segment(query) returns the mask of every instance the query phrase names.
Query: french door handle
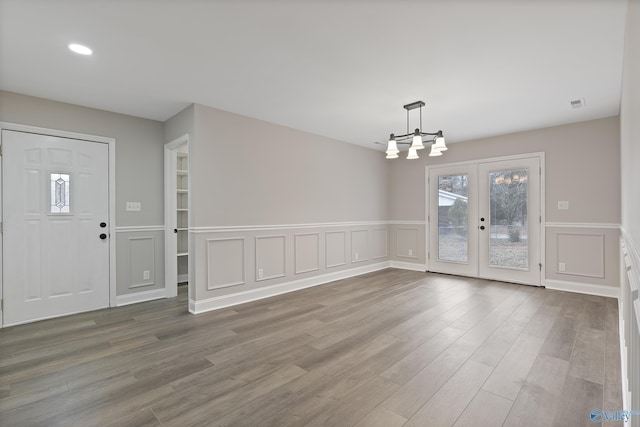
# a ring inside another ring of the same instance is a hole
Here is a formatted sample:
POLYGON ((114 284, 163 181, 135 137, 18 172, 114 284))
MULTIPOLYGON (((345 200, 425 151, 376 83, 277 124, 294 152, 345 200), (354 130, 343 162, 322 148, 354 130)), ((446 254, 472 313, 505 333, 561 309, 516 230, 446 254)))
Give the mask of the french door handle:
POLYGON ((103 233, 99 235, 99 237, 101 240, 105 240, 107 237, 107 235, 103 233))
POLYGON ((484 230, 485 228, 485 226, 483 225, 479 227, 481 229, 479 230, 484 230))

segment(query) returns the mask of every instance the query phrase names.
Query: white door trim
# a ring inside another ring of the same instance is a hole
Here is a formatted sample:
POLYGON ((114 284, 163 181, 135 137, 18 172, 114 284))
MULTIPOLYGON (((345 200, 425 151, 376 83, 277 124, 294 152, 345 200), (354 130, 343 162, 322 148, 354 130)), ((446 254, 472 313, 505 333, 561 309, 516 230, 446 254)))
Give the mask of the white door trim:
MULTIPOLYGON (((7 122, 0 122, 0 132, 6 130, 74 139, 108 144, 109 201, 109 283, 110 307, 117 306, 116 295, 116 244, 115 240, 116 234, 116 182, 115 175, 116 151, 116 142, 115 138, 87 134, 40 127, 7 122)), ((3 255, 0 249, 0 273, 2 273, 3 268, 3 255)), ((0 274, 0 295, 3 296, 3 283, 2 274, 0 274)), ((2 186, 0 181, 0 209, 2 209, 2 186)), ((3 327, 3 314, 0 309, 0 328, 3 327)))
MULTIPOLYGON (((169 298, 177 296, 177 265, 176 260, 177 246, 174 234, 174 229, 177 225, 176 208, 176 199, 175 197, 177 189, 176 168, 176 148, 186 144, 189 148, 189 135, 188 133, 173 140, 165 145, 164 150, 164 189, 165 211, 164 215, 165 219, 165 279, 166 297, 169 298)), ((189 193, 188 202, 188 224, 192 225, 191 218, 191 196, 189 193)), ((191 171, 191 154, 187 158, 189 171, 191 171)), ((188 188, 191 188, 191 174, 187 176, 188 182, 188 188)), ((189 274, 191 277, 191 270, 189 274)))
POLYGON ((542 265, 541 269, 540 286, 544 286, 546 275, 545 251, 546 243, 546 234, 545 230, 546 218, 546 209, 545 205, 546 197, 545 191, 546 187, 545 178, 545 152, 533 152, 522 154, 496 157, 456 162, 438 164, 425 166, 425 217, 426 222, 425 231, 425 243, 427 251, 426 262, 427 270, 429 270, 430 258, 429 244, 430 240, 430 219, 429 215, 430 203, 430 193, 429 176, 430 168, 436 168, 469 165, 477 165, 481 163, 485 163, 497 161, 516 160, 526 158, 538 158, 540 167, 540 215, 541 219, 540 236, 540 261, 542 265))

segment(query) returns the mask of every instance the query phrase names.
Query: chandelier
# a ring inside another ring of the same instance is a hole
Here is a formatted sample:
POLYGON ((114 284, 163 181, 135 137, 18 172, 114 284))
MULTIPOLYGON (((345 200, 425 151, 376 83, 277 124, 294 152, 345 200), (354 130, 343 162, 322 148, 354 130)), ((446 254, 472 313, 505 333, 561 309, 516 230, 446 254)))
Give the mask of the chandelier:
POLYGON ((426 104, 422 101, 416 101, 402 106, 407 112, 407 133, 403 135, 399 135, 391 134, 388 143, 386 154, 386 159, 394 159, 399 157, 398 154, 399 153, 398 144, 410 145, 406 159, 419 159, 417 151, 425 148, 425 144, 432 143, 429 156, 441 156, 443 151, 448 149, 445 144, 445 139, 441 130, 434 133, 422 132, 422 108, 426 104), (414 132, 409 132, 410 127, 409 123, 409 112, 419 107, 420 115, 420 119, 419 128, 416 128, 414 132), (431 139, 422 140, 424 136, 431 137, 431 139))

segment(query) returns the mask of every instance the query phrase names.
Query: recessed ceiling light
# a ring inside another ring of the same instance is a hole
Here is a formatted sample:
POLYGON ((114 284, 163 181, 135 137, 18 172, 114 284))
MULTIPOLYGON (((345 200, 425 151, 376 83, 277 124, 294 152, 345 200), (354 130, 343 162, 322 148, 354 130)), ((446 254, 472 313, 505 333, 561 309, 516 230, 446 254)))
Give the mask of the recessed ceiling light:
POLYGON ((73 43, 68 45, 69 49, 74 52, 83 55, 91 55, 93 51, 89 48, 83 45, 77 44, 73 44, 73 43))

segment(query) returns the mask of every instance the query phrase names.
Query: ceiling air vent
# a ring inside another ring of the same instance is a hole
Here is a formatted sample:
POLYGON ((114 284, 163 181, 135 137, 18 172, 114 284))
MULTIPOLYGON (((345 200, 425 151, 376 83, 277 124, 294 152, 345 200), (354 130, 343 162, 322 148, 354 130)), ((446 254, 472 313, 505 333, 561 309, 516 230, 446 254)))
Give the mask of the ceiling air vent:
POLYGON ((576 109, 583 108, 586 106, 584 98, 580 98, 580 99, 571 100, 570 103, 572 109, 576 109))

